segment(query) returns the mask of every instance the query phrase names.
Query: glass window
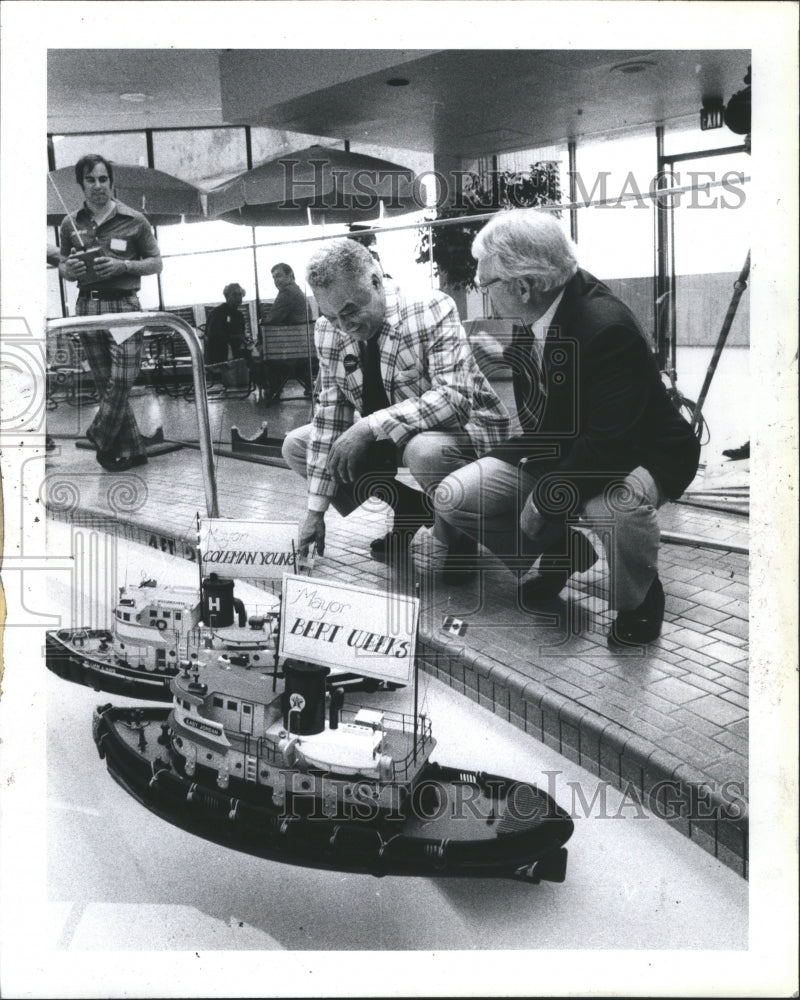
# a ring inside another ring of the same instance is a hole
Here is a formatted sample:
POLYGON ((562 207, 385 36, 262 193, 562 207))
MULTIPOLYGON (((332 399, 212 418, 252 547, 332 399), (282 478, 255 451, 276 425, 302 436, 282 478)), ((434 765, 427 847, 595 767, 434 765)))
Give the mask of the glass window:
POLYGON ((153 133, 153 166, 188 182, 207 188, 214 186, 247 169, 245 129, 241 127, 222 127, 215 128, 157 131, 153 133))
POLYGON ((213 706, 219 708, 224 708, 224 703, 222 698, 215 696, 213 698, 213 706))
POLYGON ((611 135, 576 145, 576 200, 581 207, 577 210, 577 239, 579 264, 607 284, 634 313, 649 337, 655 337, 652 298, 652 282, 655 265, 655 207, 648 194, 657 172, 657 151, 655 130, 628 136, 611 135))
POLYGON ((163 260, 161 280, 165 309, 197 304, 217 305, 223 301, 222 289, 229 283, 236 282, 245 287, 245 301, 255 298, 254 267, 250 228, 219 221, 192 224, 188 223, 159 227, 158 238, 163 260))
POLYGON ((744 143, 745 136, 733 132, 725 125, 716 129, 705 130, 700 129, 700 114, 699 109, 696 117, 675 122, 665 129, 664 140, 664 150, 666 155, 677 155, 738 146, 744 143))
POLYGON ((147 149, 145 133, 143 132, 101 133, 86 135, 53 135, 53 146, 55 158, 56 169, 72 166, 85 154, 95 153, 104 157, 114 163, 147 166, 147 149))
POLYGON ((328 145, 332 142, 329 138, 287 131, 254 126, 251 130, 251 143, 252 161, 254 167, 292 151, 307 148, 315 144, 328 145))
POLYGON ((655 133, 623 138, 614 136, 578 144, 576 151, 576 200, 583 206, 599 202, 607 203, 593 207, 581 207, 578 211, 578 241, 580 265, 602 279, 615 278, 619 279, 653 276, 654 209, 647 195, 657 171, 655 133))
POLYGON ((238 704, 236 701, 228 700, 227 705, 228 710, 237 711, 238 709, 238 704))

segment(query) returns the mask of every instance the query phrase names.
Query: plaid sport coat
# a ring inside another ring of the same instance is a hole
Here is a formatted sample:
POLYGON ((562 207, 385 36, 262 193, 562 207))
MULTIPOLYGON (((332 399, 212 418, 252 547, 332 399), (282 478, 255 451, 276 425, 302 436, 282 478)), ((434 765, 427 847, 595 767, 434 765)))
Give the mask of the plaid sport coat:
MULTIPOLYGON (((396 285, 384 279, 386 308, 383 323, 378 333, 382 378, 390 406, 367 417, 378 438, 391 439, 400 451, 415 435, 425 431, 463 432, 479 457, 505 440, 509 433, 509 414, 477 365, 453 301, 443 293, 433 291, 414 297, 405 295, 396 285)), ((337 487, 325 467, 333 442, 351 425, 363 402, 363 382, 358 342, 322 316, 315 324, 315 343, 320 365, 320 400, 312 421, 307 460, 309 498, 329 501, 337 487)))

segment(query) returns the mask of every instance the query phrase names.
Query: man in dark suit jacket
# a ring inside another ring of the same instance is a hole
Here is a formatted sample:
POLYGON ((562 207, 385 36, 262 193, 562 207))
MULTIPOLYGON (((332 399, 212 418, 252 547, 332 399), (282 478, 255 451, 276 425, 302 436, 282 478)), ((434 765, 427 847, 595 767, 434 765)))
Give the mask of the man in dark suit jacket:
POLYGON ((262 326, 293 325, 305 324, 310 317, 310 312, 306 296, 296 282, 293 270, 287 263, 278 263, 272 267, 271 274, 278 293, 262 326))
POLYGON ((698 467, 699 445, 690 427, 669 400, 651 351, 632 312, 600 281, 578 267, 574 247, 555 218, 544 212, 524 209, 498 214, 479 234, 473 246, 479 286, 489 290, 497 314, 515 320, 514 332, 506 356, 511 365, 521 432, 482 459, 448 477, 440 487, 434 538, 445 546, 462 531, 479 539, 524 576, 538 557, 537 573, 520 584, 520 602, 525 609, 560 593, 572 572, 588 569, 598 556, 585 534, 574 529, 579 523, 602 536, 611 572, 609 603, 618 613, 609 635, 610 644, 645 644, 660 635, 665 600, 657 571, 659 532, 656 510, 666 499, 676 499, 691 482, 698 467))

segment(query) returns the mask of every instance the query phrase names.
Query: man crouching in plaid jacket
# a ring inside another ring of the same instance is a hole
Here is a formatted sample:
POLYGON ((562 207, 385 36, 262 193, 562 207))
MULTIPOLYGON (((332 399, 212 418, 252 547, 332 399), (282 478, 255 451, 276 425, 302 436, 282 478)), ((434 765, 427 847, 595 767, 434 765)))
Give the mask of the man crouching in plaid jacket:
MULTIPOLYGON (((433 523, 427 496, 449 473, 480 457, 509 436, 509 415, 477 365, 452 300, 438 291, 408 296, 382 275, 378 264, 366 248, 347 238, 329 242, 310 259, 306 274, 321 314, 315 326, 315 343, 320 365, 320 396, 312 422, 288 433, 282 453, 290 468, 308 480, 308 511, 299 536, 300 553, 305 555, 313 542, 322 555, 325 541, 325 512, 331 504, 345 517, 369 497, 379 497, 394 509, 394 530, 371 544, 372 557, 383 561, 406 552, 409 540, 421 525, 433 523), (410 488, 395 478, 399 466, 406 466, 425 493, 410 488)), ((467 549, 475 543, 465 538, 467 549)))

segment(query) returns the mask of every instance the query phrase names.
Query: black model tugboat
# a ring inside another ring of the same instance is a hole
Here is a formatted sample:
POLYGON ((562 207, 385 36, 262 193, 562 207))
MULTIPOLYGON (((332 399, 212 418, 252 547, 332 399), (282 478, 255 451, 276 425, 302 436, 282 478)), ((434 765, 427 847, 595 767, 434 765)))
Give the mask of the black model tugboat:
POLYGON ((426 716, 371 708, 345 709, 342 689, 327 684, 328 667, 290 659, 283 661, 284 691, 276 693, 278 670, 250 663, 243 665, 221 655, 183 662, 170 684, 173 695, 172 710, 155 706, 129 709, 99 706, 94 713, 93 734, 98 750, 115 780, 150 811, 191 833, 233 849, 284 863, 332 870, 387 875, 507 877, 532 881, 564 881, 572 819, 543 791, 531 783, 439 765, 429 760, 436 743, 426 716))
POLYGON ((177 673, 179 662, 199 662, 208 657, 227 656, 242 664, 258 665, 274 661, 275 643, 273 632, 280 599, 264 593, 267 606, 253 609, 249 617, 242 601, 234 597, 234 581, 211 574, 202 581, 202 589, 157 584, 153 579, 145 580, 137 586, 121 586, 110 629, 63 629, 46 633, 46 663, 48 668, 62 678, 106 692, 157 701, 171 701, 170 679, 177 673))

